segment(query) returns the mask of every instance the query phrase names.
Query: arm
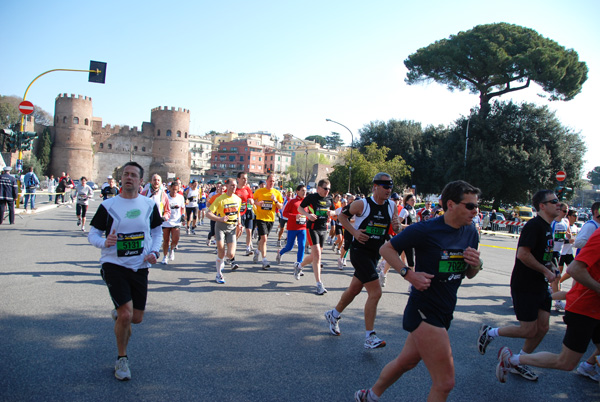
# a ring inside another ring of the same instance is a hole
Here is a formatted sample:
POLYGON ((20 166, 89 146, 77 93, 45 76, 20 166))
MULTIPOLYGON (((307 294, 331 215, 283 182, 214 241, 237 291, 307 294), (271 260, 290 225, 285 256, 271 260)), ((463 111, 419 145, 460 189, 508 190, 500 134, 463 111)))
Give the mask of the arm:
POLYGON ((402 229, 402 226, 399 218, 398 211, 397 207, 395 205, 393 209, 394 210, 391 223, 392 225, 392 230, 396 233, 400 233, 402 229))
POLYGON ((355 201, 348 207, 347 212, 343 211, 338 217, 338 220, 346 230, 348 230, 358 242, 363 244, 367 242, 369 238, 369 236, 364 229, 356 229, 350 221, 350 217, 357 215, 362 215, 364 207, 363 201, 357 202, 355 201))
POLYGON ((426 290, 430 286, 433 275, 423 272, 416 272, 408 268, 406 266, 402 261, 397 250, 392 245, 388 240, 379 250, 380 254, 394 269, 400 273, 401 270, 406 267, 409 272, 403 277, 412 284, 417 289, 421 291, 426 290))
POLYGON ((464 275, 469 279, 471 279, 477 275, 483 266, 483 262, 480 257, 480 252, 474 248, 468 247, 463 253, 464 261, 469 265, 464 275))
POLYGON ((595 228, 593 224, 589 224, 585 223, 577 235, 575 240, 573 244, 574 247, 579 248, 583 248, 587 242, 592 233, 594 232, 595 228))
POLYGON ((587 265, 582 261, 574 260, 567 268, 567 273, 572 276, 573 279, 578 282, 582 285, 600 294, 600 283, 595 280, 589 273, 587 269, 587 265))
POLYGON ((555 278, 555 274, 551 271, 544 265, 537 261, 531 252, 531 248, 522 246, 517 248, 517 258, 525 265, 529 268, 540 273, 544 275, 548 281, 548 282, 552 282, 555 278))

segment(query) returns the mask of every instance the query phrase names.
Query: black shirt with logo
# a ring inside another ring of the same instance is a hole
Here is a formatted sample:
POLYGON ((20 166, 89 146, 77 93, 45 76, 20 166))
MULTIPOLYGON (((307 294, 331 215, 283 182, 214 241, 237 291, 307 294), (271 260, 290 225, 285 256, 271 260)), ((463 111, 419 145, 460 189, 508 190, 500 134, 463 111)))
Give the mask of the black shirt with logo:
POLYGON ((311 230, 321 231, 325 231, 328 218, 328 211, 334 209, 332 196, 321 197, 317 192, 306 196, 300 205, 303 208, 309 207, 309 212, 314 214, 318 217, 314 222, 309 220, 307 222, 307 228, 311 230))

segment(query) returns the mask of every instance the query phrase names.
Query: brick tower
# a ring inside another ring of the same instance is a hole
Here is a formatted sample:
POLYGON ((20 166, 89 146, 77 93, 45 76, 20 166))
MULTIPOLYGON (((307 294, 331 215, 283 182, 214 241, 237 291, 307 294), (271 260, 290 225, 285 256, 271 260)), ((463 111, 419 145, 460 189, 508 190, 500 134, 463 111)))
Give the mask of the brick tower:
POLYGON ((149 176, 156 173, 160 174, 164 182, 170 181, 173 177, 179 177, 184 184, 189 182, 190 166, 189 141, 188 136, 190 120, 190 113, 188 109, 176 108, 158 107, 151 110, 151 121, 154 131, 154 138, 152 150, 152 162, 150 167, 149 176))
POLYGON ((60 178, 62 172, 69 172, 72 179, 78 179, 82 176, 86 176, 90 181, 93 169, 92 134, 92 99, 86 96, 79 95, 75 97, 72 93, 69 97, 66 93, 58 96, 55 101, 54 128, 54 141, 52 149, 51 166, 51 173, 60 178))

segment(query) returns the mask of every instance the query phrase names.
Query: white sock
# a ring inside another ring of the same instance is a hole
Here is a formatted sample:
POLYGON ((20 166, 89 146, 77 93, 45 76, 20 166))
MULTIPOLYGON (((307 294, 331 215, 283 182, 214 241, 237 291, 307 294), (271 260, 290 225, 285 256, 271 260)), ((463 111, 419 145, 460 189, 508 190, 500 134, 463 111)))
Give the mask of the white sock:
POLYGON ((263 257, 262 261, 265 262, 267 262, 267 258, 265 257, 263 257))
POLYGON ((498 330, 499 332, 499 328, 491 328, 493 329, 489 329, 487 333, 489 337, 495 338, 499 336, 498 330))
POLYGON ((366 330, 365 332, 366 338, 369 338, 370 334, 376 332, 373 330, 366 330))
POLYGON ((512 356, 509 358, 509 361, 511 365, 516 366, 520 365, 520 356, 521 355, 517 354, 512 356))
POLYGON ((591 369, 593 366, 594 368, 594 366, 590 364, 586 361, 584 361, 583 363, 582 361, 582 366, 587 369, 591 369))
POLYGON ((332 311, 332 314, 334 318, 338 319, 340 317, 340 313, 338 312, 336 308, 335 307, 332 311))
POLYGON ((222 276, 222 269, 224 265, 223 260, 218 258, 216 260, 216 266, 217 274, 218 276, 222 276))
POLYGON ((371 390, 373 389, 369 389, 368 392, 367 399, 368 401, 377 402, 379 401, 379 397, 371 390))

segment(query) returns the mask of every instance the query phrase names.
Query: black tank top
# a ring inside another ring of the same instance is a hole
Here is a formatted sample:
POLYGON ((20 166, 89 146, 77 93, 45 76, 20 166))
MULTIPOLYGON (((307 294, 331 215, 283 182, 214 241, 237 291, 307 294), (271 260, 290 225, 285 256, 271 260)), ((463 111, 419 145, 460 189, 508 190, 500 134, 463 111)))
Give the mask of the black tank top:
POLYGON ((369 240, 364 244, 360 243, 354 238, 351 247, 358 249, 362 249, 377 253, 379 249, 389 238, 389 231, 391 222, 390 207, 389 199, 381 205, 372 200, 372 196, 366 199, 366 208, 362 216, 357 216, 355 223, 357 229, 366 229, 365 233, 369 235, 369 240))

